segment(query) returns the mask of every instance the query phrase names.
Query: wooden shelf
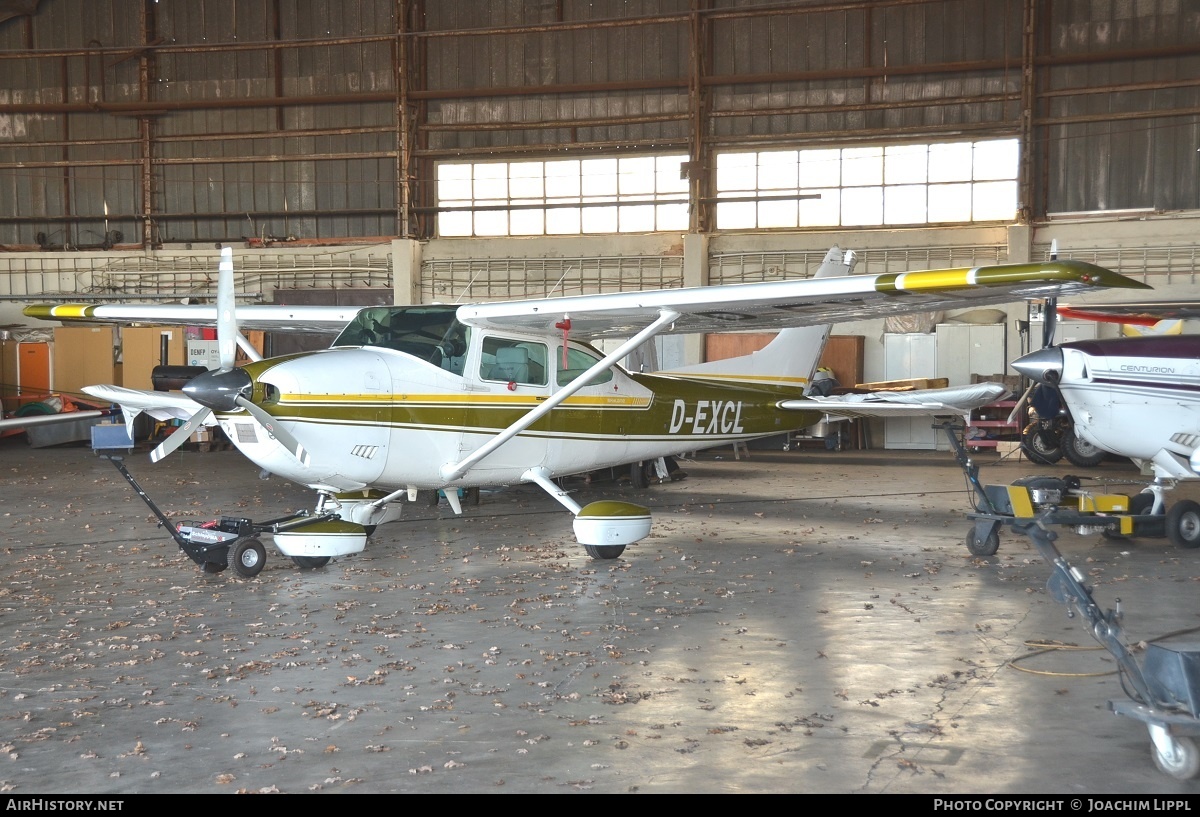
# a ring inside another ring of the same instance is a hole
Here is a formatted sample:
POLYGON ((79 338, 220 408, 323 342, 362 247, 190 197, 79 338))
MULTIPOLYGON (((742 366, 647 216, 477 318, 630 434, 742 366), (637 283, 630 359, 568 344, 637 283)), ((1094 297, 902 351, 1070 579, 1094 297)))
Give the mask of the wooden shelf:
POLYGON ((1007 418, 1017 404, 1015 400, 1001 400, 973 410, 970 418, 966 423, 966 429, 976 428, 988 430, 989 437, 983 438, 971 438, 968 431, 964 430, 964 444, 971 448, 996 448, 999 442, 1020 440, 1021 422, 1019 417, 1010 422, 1006 419, 990 419, 993 417, 1007 418), (981 419, 985 415, 988 419, 981 419))

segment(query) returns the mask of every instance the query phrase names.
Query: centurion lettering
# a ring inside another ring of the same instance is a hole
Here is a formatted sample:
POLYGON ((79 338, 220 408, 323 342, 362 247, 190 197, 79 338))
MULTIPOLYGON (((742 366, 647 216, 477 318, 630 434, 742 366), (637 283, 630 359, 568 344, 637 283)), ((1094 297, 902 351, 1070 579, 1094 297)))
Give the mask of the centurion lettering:
POLYGON ((741 424, 742 401, 701 400, 696 402, 694 409, 689 413, 687 401, 675 399, 668 433, 703 434, 720 434, 741 433, 745 430, 741 424))

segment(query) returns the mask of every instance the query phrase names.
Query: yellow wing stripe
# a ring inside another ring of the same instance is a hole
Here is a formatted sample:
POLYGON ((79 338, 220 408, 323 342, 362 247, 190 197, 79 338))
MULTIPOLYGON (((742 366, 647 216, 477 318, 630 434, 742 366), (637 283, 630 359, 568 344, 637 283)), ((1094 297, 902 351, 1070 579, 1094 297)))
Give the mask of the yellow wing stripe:
POLYGON ((901 273, 896 282, 896 288, 903 291, 913 291, 936 290, 961 287, 974 283, 972 273, 974 269, 962 268, 944 270, 926 271, 915 273, 901 273))
POLYGON ((97 305, 87 304, 62 304, 60 305, 33 305, 25 308, 22 313, 29 317, 50 320, 61 318, 74 319, 92 318, 97 305))

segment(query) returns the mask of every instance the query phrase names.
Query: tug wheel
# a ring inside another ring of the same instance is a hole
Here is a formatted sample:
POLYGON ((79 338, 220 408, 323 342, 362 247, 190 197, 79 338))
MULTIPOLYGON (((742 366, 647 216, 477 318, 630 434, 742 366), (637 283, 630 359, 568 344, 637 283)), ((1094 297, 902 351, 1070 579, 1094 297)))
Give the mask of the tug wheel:
POLYGON ((1169 509, 1166 516, 1166 524, 1167 536, 1174 545, 1184 548, 1193 548, 1200 547, 1200 503, 1190 500, 1181 500, 1174 503, 1169 509))
POLYGON ((966 545, 971 554, 978 557, 986 557, 994 555, 998 551, 999 545, 999 536, 997 531, 993 529, 982 539, 978 538, 976 530, 973 526, 966 536, 966 545))
MULTIPOLYGON (((1140 493, 1130 497, 1129 509, 1128 513, 1132 516, 1149 516, 1154 503, 1154 494, 1146 493, 1140 493)), ((1127 535, 1111 529, 1104 530, 1101 535, 1106 539, 1115 540, 1123 540, 1132 538, 1138 534, 1136 526, 1134 534, 1127 535)))
POLYGON ((621 556, 625 548, 625 545, 584 545, 585 550, 590 557, 595 559, 608 560, 615 559, 621 556))
POLYGON ((223 562, 210 561, 206 561, 201 564, 202 571, 206 574, 218 574, 226 570, 227 564, 223 562))
POLYGON ((318 557, 300 556, 293 556, 292 559, 297 566, 303 569, 315 569, 323 567, 329 563, 331 557, 325 556, 318 557))
POLYGON ((1186 780, 1194 778, 1200 771, 1200 752, 1192 738, 1185 736, 1173 736, 1167 740, 1168 745, 1165 752, 1156 742, 1152 741, 1151 746, 1153 760, 1157 768, 1164 773, 1177 779, 1186 780))
POLYGON ((265 548, 259 539, 249 538, 238 543, 230 552, 230 561, 237 573, 242 577, 251 578, 259 574, 265 565, 266 557, 265 548))

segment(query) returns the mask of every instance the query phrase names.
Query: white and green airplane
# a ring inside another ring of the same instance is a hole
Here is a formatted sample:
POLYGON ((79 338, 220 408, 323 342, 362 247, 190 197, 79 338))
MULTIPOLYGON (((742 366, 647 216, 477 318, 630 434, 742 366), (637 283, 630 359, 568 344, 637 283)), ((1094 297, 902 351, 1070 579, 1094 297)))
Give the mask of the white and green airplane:
MULTIPOLYGON (((574 535, 593 559, 615 559, 652 529, 648 508, 610 499, 581 505, 554 480, 559 477, 784 433, 833 417, 961 415, 1006 393, 1002 384, 834 397, 804 395, 833 322, 1085 293, 1098 288, 1147 286, 1092 264, 1072 260, 853 276, 854 255, 834 247, 812 279, 460 305, 423 305, 362 308, 234 306, 232 250, 223 250, 216 305, 35 305, 24 310, 27 316, 62 322, 153 322, 217 327, 221 367, 198 374, 178 392, 142 391, 106 385, 85 388, 91 396, 120 406, 129 428, 138 413, 187 421, 150 454, 154 462, 169 454, 201 426, 219 425, 231 442, 258 467, 317 491, 316 512, 307 520, 270 530, 277 549, 303 567, 322 567, 333 557, 361 551, 374 527, 399 518, 402 500, 441 489, 455 512, 463 511, 459 491, 527 482, 539 486, 574 515, 574 535), (750 355, 650 374, 626 371, 617 362, 659 334, 780 330, 770 345, 750 355), (253 352, 241 329, 341 329, 330 349, 234 364, 236 345, 253 352), (609 338, 625 339, 607 354, 589 342, 609 338)), ((257 574, 266 555, 256 538, 248 545, 193 558, 211 573, 230 563, 244 576, 257 574)))

